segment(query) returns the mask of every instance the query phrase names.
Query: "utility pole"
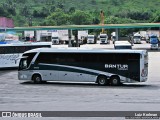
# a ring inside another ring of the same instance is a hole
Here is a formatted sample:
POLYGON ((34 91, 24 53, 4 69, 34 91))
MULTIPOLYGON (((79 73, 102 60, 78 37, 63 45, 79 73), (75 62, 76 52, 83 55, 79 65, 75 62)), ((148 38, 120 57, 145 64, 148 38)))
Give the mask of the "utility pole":
POLYGON ((72 40, 72 30, 70 28, 68 31, 68 36, 69 40, 68 47, 72 47, 71 38, 72 40))
POLYGON ((32 18, 30 16, 29 21, 29 26, 32 26, 32 18))
MULTIPOLYGON (((101 9, 100 16, 101 23, 99 24, 104 25, 104 13, 101 9)), ((104 33, 104 28, 102 28, 102 33, 104 33)))

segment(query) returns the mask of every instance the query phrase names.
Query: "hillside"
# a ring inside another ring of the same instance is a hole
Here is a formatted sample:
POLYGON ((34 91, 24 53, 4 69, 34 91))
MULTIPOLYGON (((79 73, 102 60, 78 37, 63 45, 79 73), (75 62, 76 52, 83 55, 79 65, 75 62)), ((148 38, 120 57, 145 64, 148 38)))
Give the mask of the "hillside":
POLYGON ((15 26, 41 25, 54 25, 75 24, 97 24, 100 22, 100 18, 99 14, 101 10, 103 10, 105 14, 105 23, 122 23, 143 22, 160 22, 160 0, 1 0, 0 3, 0 16, 4 16, 8 17, 13 18, 15 22, 15 26))

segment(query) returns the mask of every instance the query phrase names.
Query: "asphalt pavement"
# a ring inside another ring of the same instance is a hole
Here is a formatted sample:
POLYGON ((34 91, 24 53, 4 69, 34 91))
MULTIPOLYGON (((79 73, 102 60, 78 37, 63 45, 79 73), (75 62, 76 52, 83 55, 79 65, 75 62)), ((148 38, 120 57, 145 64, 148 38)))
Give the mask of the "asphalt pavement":
MULTIPOLYGON (((147 82, 142 83, 126 84, 119 86, 99 86, 93 83, 74 83, 54 82, 50 82, 42 84, 34 84, 31 82, 22 81, 18 80, 17 75, 17 70, 0 71, 0 111, 160 111, 160 73, 159 75, 160 67, 160 50, 152 50, 154 51, 149 50, 150 45, 143 42, 143 44, 137 44, 133 46, 133 49, 147 49, 149 56, 149 71, 148 78, 147 82)), ((80 47, 85 47, 109 49, 113 49, 113 45, 87 44, 80 47)), ((84 118, 75 118, 78 119, 83 119, 92 120, 96 119, 95 117, 91 118, 92 117, 86 117, 84 118)), ((102 117, 99 119, 118 119, 116 120, 122 119, 126 119, 122 117, 120 118, 106 118, 102 117)), ((52 47, 67 47, 67 45, 56 45, 52 47)), ((75 119, 73 118, 68 118, 58 117, 57 119, 61 120, 62 119, 75 119)), ((44 119, 53 119, 51 118, 41 118, 44 119)))

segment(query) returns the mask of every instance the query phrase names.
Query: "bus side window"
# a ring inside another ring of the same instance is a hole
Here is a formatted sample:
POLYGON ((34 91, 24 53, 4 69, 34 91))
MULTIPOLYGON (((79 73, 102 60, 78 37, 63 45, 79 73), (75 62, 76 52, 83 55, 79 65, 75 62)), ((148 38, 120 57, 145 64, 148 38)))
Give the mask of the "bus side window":
POLYGON ((143 55, 136 53, 138 54, 128 54, 128 59, 131 60, 139 60, 142 56, 143 55))
POLYGON ((79 54, 69 53, 71 54, 67 54, 66 58, 66 62, 69 63, 79 63, 80 59, 81 59, 81 55, 79 54))
POLYGON ((0 54, 6 54, 6 47, 2 47, 1 49, 0 47, 0 54))
POLYGON ((19 53, 20 51, 18 46, 16 46, 14 47, 15 53, 19 53))
POLYGON ((7 54, 15 53, 14 52, 13 46, 8 46, 4 48, 6 49, 5 52, 7 54))
POLYGON ((56 53, 57 54, 55 58, 56 58, 56 62, 58 63, 65 64, 67 61, 67 55, 63 53, 58 53, 60 54, 56 53))
POLYGON ((59 56, 53 53, 40 53, 35 62, 35 64, 41 63, 52 64, 57 63, 58 57, 59 56))
POLYGON ((98 55, 99 61, 99 62, 106 63, 111 63, 115 61, 115 54, 110 53, 106 54, 101 53, 101 54, 98 55))
POLYGON ((98 56, 94 54, 91 54, 83 53, 82 58, 82 62, 85 63, 97 63, 98 61, 98 56))

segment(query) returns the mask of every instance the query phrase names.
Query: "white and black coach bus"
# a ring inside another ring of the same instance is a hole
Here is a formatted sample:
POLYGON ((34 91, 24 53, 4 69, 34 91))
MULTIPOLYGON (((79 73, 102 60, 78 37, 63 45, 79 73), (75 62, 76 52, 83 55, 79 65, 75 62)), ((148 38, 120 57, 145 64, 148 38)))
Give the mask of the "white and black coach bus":
POLYGON ((49 81, 62 81, 85 82, 94 82, 100 85, 108 85, 106 84, 114 85, 118 85, 122 83, 143 82, 147 81, 148 71, 148 55, 146 50, 115 50, 93 49, 85 49, 69 48, 65 49, 45 48, 38 48, 25 52, 22 57, 20 61, 18 75, 19 80, 32 80, 36 83, 44 82, 49 81))

